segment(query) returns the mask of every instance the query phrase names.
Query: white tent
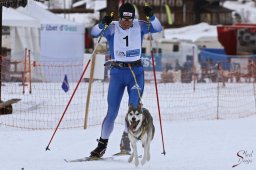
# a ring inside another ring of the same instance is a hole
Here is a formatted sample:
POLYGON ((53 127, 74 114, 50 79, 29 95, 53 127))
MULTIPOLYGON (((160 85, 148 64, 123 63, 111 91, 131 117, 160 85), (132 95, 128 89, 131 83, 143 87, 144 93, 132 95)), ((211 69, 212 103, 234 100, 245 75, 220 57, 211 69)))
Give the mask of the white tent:
MULTIPOLYGON (((40 51, 39 32, 40 25, 39 21, 34 18, 19 12, 11 8, 7 8, 3 7, 2 18, 2 22, 3 26, 7 26, 10 27, 10 38, 7 38, 3 40, 4 44, 8 47, 11 48, 11 57, 10 57, 12 61, 16 60, 20 61, 24 61, 24 49, 27 48, 34 52, 35 53, 39 53, 40 51)), ((23 71, 23 66, 24 65, 20 64, 17 67, 18 71, 23 71)), ((35 56, 31 54, 31 59, 32 63, 35 60, 35 56)))
MULTIPOLYGON (((25 48, 28 48, 34 51, 40 52, 39 43, 39 32, 40 22, 35 19, 29 16, 19 12, 11 8, 7 8, 3 7, 2 18, 2 25, 5 26, 10 27, 10 39, 5 39, 10 41, 6 44, 10 49, 11 47, 12 54, 17 52, 18 51, 23 53, 25 48), (19 34, 17 37, 17 32, 23 32, 23 34, 19 34)), ((24 58, 19 58, 20 61, 24 58)), ((14 58, 17 59, 14 55, 14 58)))
MULTIPOLYGON (((42 62, 46 62, 50 60, 52 62, 66 62, 78 61, 78 60, 82 61, 83 57, 84 49, 84 27, 81 25, 64 19, 52 13, 38 5, 37 3, 31 0, 25 8, 21 8, 21 7, 17 9, 18 11, 35 18, 40 21, 41 26, 40 33, 40 45, 41 49, 40 60, 42 62)), ((52 80, 52 79, 56 80, 56 77, 50 78, 48 76, 47 80, 52 80)))
POLYGON ((164 37, 167 39, 173 39, 186 41, 190 41, 196 44, 201 46, 205 46, 211 48, 219 48, 222 46, 221 45, 218 40, 217 27, 217 26, 206 24, 208 23, 199 23, 199 24, 178 28, 166 29, 164 33, 164 37))
MULTIPOLYGON (((28 48, 34 51, 39 52, 40 52, 39 43, 39 32, 40 22, 35 19, 29 16, 19 12, 11 8, 7 8, 3 7, 2 18, 2 22, 3 26, 7 26, 10 27, 10 39, 6 39, 4 40, 9 42, 5 44, 11 49, 12 54, 18 53, 22 52, 23 54, 25 48, 28 48), (24 33, 22 34, 17 35, 17 32, 24 33)), ((14 55, 12 59, 17 59, 14 55)), ((19 58, 20 61, 24 58, 19 58)))
POLYGON ((11 8, 9 8, 3 7, 2 18, 2 24, 3 26, 18 27, 40 27, 40 23, 35 19, 29 16, 19 12, 11 8))

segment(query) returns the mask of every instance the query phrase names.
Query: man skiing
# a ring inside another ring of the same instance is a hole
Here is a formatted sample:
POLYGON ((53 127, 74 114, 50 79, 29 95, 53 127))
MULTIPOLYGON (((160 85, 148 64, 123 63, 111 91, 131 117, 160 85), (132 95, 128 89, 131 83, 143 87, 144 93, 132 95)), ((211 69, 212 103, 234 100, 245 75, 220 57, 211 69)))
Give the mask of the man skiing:
MULTIPOLYGON (((133 103, 133 107, 137 107, 140 101, 140 97, 142 96, 144 88, 144 71, 141 60, 141 52, 143 36, 149 32, 154 33, 162 31, 162 26, 159 20, 154 16, 152 8, 149 6, 144 6, 144 13, 149 18, 148 22, 142 21, 134 18, 135 16, 135 10, 133 5, 129 3, 125 3, 119 7, 119 21, 113 21, 113 16, 105 16, 101 22, 93 27, 91 34, 95 37, 102 35, 102 31, 108 42, 112 63, 111 61, 110 79, 108 93, 108 108, 107 113, 103 121, 102 126, 100 139, 98 141, 98 146, 90 153, 92 158, 101 158, 105 152, 107 147, 109 137, 114 127, 114 122, 117 116, 123 94, 126 87, 129 95, 129 105, 133 103), (139 87, 135 86, 137 81, 139 87), (132 70, 134 73, 135 77, 133 77, 132 70)), ((121 140, 120 148, 121 152, 130 152, 130 143, 128 138, 127 127, 126 127, 121 140)))

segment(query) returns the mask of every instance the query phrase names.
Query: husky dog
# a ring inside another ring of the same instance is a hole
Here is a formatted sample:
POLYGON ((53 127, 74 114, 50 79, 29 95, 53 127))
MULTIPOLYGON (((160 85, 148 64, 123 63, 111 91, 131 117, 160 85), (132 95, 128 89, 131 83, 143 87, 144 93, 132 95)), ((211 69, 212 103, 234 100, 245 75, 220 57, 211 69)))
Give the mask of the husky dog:
POLYGON ((139 162, 138 158, 137 147, 136 143, 139 139, 142 143, 143 148, 144 146, 144 154, 140 164, 144 165, 146 163, 145 162, 150 160, 150 144, 154 136, 155 130, 155 128, 153 124, 153 119, 148 110, 144 108, 143 108, 141 104, 136 108, 134 108, 132 104, 129 107, 128 112, 126 115, 125 120, 128 130, 128 136, 131 143, 132 149, 133 150, 131 155, 128 160, 129 163, 131 163, 134 157, 135 161, 135 166, 138 166, 139 162))

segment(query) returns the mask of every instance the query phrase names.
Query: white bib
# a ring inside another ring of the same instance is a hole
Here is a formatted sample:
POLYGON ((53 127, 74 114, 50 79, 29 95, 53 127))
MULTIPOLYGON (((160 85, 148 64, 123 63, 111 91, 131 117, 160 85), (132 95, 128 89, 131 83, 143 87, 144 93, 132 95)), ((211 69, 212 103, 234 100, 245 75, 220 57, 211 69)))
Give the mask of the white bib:
POLYGON ((141 29, 139 23, 137 19, 136 18, 133 22, 133 27, 129 28, 131 29, 124 30, 120 27, 118 22, 115 23, 114 46, 114 57, 116 61, 129 62, 139 60, 141 55, 141 29))

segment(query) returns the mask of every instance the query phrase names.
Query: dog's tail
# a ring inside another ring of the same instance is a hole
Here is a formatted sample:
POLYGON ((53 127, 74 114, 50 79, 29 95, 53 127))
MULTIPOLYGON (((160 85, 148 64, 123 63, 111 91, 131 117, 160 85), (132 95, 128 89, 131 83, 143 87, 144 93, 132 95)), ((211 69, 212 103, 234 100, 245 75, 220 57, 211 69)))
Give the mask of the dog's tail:
POLYGON ((153 124, 152 135, 152 139, 150 140, 153 140, 155 132, 155 128, 153 124))
POLYGON ((145 114, 145 117, 150 120, 147 120, 147 123, 152 123, 151 127, 152 125, 152 136, 151 140, 153 140, 155 132, 155 128, 153 122, 153 118, 148 109, 144 108, 143 109, 143 114, 145 114))

